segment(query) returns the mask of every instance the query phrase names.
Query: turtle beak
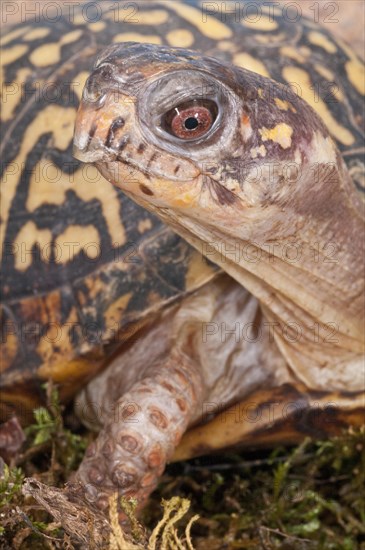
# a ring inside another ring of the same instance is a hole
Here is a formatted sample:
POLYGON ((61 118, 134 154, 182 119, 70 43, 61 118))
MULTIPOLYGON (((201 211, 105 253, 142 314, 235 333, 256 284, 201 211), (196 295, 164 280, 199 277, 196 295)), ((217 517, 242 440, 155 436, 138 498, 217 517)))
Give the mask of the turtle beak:
POLYGON ((73 156, 82 162, 87 163, 93 163, 100 160, 104 157, 104 151, 99 142, 100 141, 95 134, 98 127, 97 121, 95 115, 92 110, 84 107, 83 103, 81 103, 77 113, 75 125, 73 144, 73 156))

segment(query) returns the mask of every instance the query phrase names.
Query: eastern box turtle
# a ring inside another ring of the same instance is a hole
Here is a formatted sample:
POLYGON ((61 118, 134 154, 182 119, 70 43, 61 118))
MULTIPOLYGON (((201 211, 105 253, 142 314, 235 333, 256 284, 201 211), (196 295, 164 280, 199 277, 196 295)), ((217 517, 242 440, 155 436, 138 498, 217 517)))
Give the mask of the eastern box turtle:
POLYGON ((364 190, 363 131, 363 65, 350 48, 313 22, 256 1, 256 16, 247 10, 252 3, 239 2, 239 11, 222 13, 195 1, 137 3, 136 14, 100 8, 103 17, 91 23, 83 11, 49 25, 44 22, 15 27, 3 36, 5 81, 19 91, 8 93, 3 125, 2 205, 4 356, 3 391, 8 408, 26 411, 37 402, 39 381, 51 378, 60 383, 65 398, 108 364, 75 401, 80 414, 91 427, 103 427, 76 474, 88 498, 104 510, 113 491, 135 496, 142 506, 168 461, 237 445, 255 446, 300 440, 306 434, 332 434, 342 425, 364 422, 364 226, 362 194, 364 190), (81 165, 71 157, 71 137, 77 105, 81 98, 74 139, 76 158, 95 166, 81 165), (94 57, 99 58, 86 81, 94 57))

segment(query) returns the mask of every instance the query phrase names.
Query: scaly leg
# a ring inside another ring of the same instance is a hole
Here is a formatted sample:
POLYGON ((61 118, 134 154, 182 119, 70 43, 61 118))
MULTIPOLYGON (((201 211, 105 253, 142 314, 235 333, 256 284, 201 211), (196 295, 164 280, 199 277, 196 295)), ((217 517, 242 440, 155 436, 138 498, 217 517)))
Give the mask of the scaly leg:
POLYGON ((85 488, 85 496, 100 508, 105 510, 108 506, 108 498, 117 490, 120 495, 137 498, 138 507, 142 507, 151 492, 157 484, 158 480, 202 399, 202 381, 200 371, 194 361, 175 348, 162 364, 149 369, 147 377, 138 382, 116 402, 113 413, 95 441, 91 444, 77 473, 76 480, 81 481, 85 488))
POLYGON ((213 405, 225 408, 262 387, 270 387, 288 379, 285 362, 269 337, 257 301, 239 285, 227 277, 222 277, 190 297, 158 319, 139 336, 133 345, 119 354, 111 365, 96 379, 92 381, 78 400, 78 410, 89 426, 101 428, 99 436, 88 450, 77 474, 77 480, 81 482, 88 499, 104 510, 108 505, 108 497, 117 490, 122 495, 136 497, 140 508, 154 487, 185 431, 205 418, 205 412, 213 405), (257 333, 251 334, 246 328, 256 326, 257 333))

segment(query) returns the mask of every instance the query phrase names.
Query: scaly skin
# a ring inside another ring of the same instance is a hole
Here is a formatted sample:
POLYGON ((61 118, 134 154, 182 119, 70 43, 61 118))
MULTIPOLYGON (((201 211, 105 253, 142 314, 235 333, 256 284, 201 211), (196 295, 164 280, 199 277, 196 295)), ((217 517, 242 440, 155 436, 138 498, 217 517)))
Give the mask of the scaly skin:
MULTIPOLYGON (((81 482, 87 497, 104 510, 107 505, 107 497, 116 490, 123 495, 135 497, 142 506, 164 468, 172 459, 181 437, 188 427, 197 425, 226 405, 237 403, 263 386, 271 388, 294 382, 264 322, 257 300, 244 289, 227 276, 221 276, 203 289, 167 311, 136 338, 132 346, 117 356, 104 372, 91 382, 76 401, 78 416, 92 429, 101 429, 98 438, 88 451, 75 478, 81 482), (244 326, 248 332, 242 335, 244 326), (241 335, 236 329, 238 323, 241 335)), ((246 428, 236 427, 235 434, 247 428, 257 429, 257 425, 248 421, 246 428)), ((196 454, 205 447, 194 442, 192 454, 196 454)), ((261 402, 259 397, 249 404, 250 411, 261 402)))
POLYGON ((155 487, 165 467, 166 461, 170 459, 201 399, 203 385, 199 370, 191 359, 175 350, 161 364, 150 366, 144 379, 137 383, 114 404, 114 408, 98 437, 88 448, 75 480, 80 482, 86 487, 85 496, 91 501, 96 503, 99 508, 104 509, 108 508, 108 498, 118 489, 123 496, 136 498, 141 508, 149 495, 155 487))
MULTIPOLYGON (((94 163, 105 178, 120 187, 138 203, 155 213, 202 253, 208 256, 257 298, 268 324, 274 327, 274 341, 288 367, 287 382, 277 394, 283 411, 293 395, 296 403, 308 410, 317 396, 341 396, 341 392, 351 392, 352 398, 360 395, 360 410, 364 388, 364 286, 362 260, 364 252, 364 223, 361 204, 341 156, 322 121, 307 103, 274 81, 190 51, 140 44, 116 44, 103 53, 85 87, 94 92, 93 100, 86 94, 79 110, 75 135, 75 153, 80 160, 94 163), (191 98, 195 98, 194 109, 200 110, 198 130, 212 117, 212 124, 195 138, 186 140, 187 126, 182 127, 181 136, 173 132, 181 127, 174 117, 186 111, 192 118, 191 98), (329 270, 327 246, 336 242, 336 259, 329 270), (286 252, 289 246, 300 250, 297 261, 292 262, 286 252), (283 326, 290 327, 290 338, 283 337, 283 326), (328 339, 328 326, 332 327, 334 339, 328 339), (259 261, 251 261, 250 252, 255 254, 259 261), (319 335, 313 336, 313 326, 318 327, 319 335)), ((268 397, 252 393, 258 411, 268 397)), ((197 428, 198 436, 188 447, 187 457, 203 433, 197 428)), ((242 441, 255 434, 242 428, 242 441)), ((270 361, 263 361, 262 370, 270 371, 270 361)), ((295 438, 287 425, 288 440, 295 438)), ((267 419, 261 430, 270 426, 267 419)), ((90 480, 90 466, 85 466, 90 480)), ((340 403, 346 409, 346 398, 340 403)), ((139 466, 143 480, 144 470, 139 466)), ((139 496, 145 498, 147 490, 139 496)))

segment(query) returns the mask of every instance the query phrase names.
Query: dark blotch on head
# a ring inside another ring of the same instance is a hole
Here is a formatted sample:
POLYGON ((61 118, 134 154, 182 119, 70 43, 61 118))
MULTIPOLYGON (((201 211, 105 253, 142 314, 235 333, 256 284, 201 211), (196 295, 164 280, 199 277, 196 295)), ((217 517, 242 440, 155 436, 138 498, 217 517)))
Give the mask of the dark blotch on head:
POLYGON ((123 137, 118 145, 118 151, 121 152, 125 147, 128 143, 129 141, 129 136, 123 136, 123 137))
POLYGON ((151 196, 155 194, 148 188, 148 187, 143 184, 140 184, 139 186, 141 191, 145 194, 151 196))
POLYGON ((146 147, 147 146, 143 143, 140 143, 137 149, 138 154, 139 153, 143 153, 146 147))
POLYGON ((149 168, 151 164, 155 161, 158 156, 158 155, 155 151, 151 156, 149 160, 148 159, 147 168, 149 168))
POLYGON ((88 138, 87 143, 84 149, 86 151, 87 151, 91 141, 97 129, 97 125, 94 120, 91 126, 88 134, 88 138))
POLYGON ((204 182, 208 187, 211 195, 214 200, 219 202, 219 204, 224 205, 230 205, 236 203, 237 197, 235 194, 213 179, 206 175, 205 174, 204 182))
POLYGON ((117 117, 111 124, 109 128, 107 136, 105 140, 104 145, 109 148, 114 138, 116 130, 117 130, 123 127, 125 123, 125 120, 121 117, 117 117))

